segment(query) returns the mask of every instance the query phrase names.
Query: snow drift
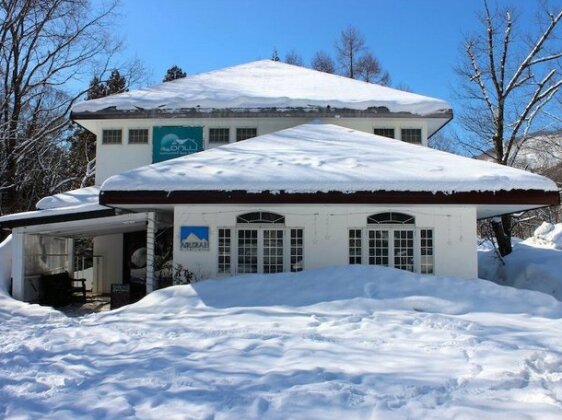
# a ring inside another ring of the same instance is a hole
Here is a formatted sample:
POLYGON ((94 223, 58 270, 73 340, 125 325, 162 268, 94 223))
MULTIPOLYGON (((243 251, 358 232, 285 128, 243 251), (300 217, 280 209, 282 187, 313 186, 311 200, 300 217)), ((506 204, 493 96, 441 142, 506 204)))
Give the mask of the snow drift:
POLYGON ((6 418, 156 418, 185 417, 202 419, 363 418, 546 418, 560 415, 562 395, 561 319, 562 303, 545 294, 502 287, 489 282, 423 276, 381 267, 349 266, 295 273, 245 276, 173 287, 153 293, 136 304, 111 312, 73 320, 51 311, 0 297, 0 416, 6 418))
POLYGON ((523 241, 514 239, 512 253, 504 258, 504 263, 500 260, 489 243, 480 244, 478 252, 479 277, 490 280, 496 283, 522 289, 536 290, 550 295, 562 301, 562 224, 551 224, 545 222, 536 229, 533 236, 523 241))

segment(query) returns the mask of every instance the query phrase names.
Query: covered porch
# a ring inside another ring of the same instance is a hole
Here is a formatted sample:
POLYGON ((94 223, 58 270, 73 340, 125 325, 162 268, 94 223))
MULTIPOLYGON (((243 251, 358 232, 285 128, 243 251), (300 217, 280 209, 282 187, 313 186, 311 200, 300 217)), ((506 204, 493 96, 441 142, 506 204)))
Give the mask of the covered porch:
POLYGON ((51 275, 67 274, 70 279, 86 279, 88 295, 110 294, 114 285, 128 285, 136 300, 162 286, 161 276, 155 278, 155 269, 160 275, 162 266, 166 259, 171 259, 171 237, 172 215, 164 211, 142 212, 127 212, 93 203, 62 206, 0 217, 0 227, 12 231, 12 296, 21 301, 44 303, 46 284, 51 275), (169 256, 164 250, 170 247, 169 256))

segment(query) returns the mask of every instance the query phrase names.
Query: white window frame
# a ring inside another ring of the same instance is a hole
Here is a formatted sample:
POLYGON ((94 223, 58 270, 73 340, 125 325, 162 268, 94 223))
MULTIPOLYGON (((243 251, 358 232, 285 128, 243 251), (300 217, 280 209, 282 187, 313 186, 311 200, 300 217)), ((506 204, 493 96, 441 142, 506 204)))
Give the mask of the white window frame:
POLYGON ((207 127, 207 147, 216 147, 232 143, 232 131, 233 131, 231 127, 211 126, 207 127), (210 133, 211 135, 211 130, 215 130, 213 129, 228 130, 228 138, 226 143, 212 142, 211 140, 210 133))
POLYGON ((259 131, 257 126, 243 126, 241 127, 235 127, 234 130, 234 142, 242 141, 253 138, 259 136, 259 131), (254 130, 256 131, 256 135, 252 137, 249 137, 244 139, 238 140, 238 130, 254 130))
POLYGON ((399 131, 400 131, 400 140, 406 143, 416 145, 424 145, 424 132, 423 128, 419 127, 401 127, 399 131), (418 130, 420 133, 420 141, 419 143, 409 142, 405 141, 403 137, 403 131, 406 130, 418 130))
POLYGON ((102 128, 101 139, 101 145, 122 145, 123 143, 123 128, 102 128), (106 132, 107 131, 118 131, 121 133, 120 140, 119 142, 104 142, 104 132, 106 132))
MULTIPOLYGON (((249 273, 239 273, 238 261, 239 257, 238 251, 239 235, 240 230, 253 230, 257 231, 257 274, 264 274, 264 231, 271 230, 283 231, 283 268, 282 272, 291 272, 291 230, 302 230, 302 270, 306 268, 305 255, 305 228, 302 226, 288 226, 284 223, 235 223, 234 226, 221 226, 217 227, 217 237, 218 235, 218 229, 230 229, 231 233, 230 275, 245 274, 249 273)), ((234 218, 247 214, 261 211, 267 213, 271 212, 260 210, 253 210, 238 214, 234 218)), ((218 272, 219 263, 218 259, 219 255, 218 243, 216 249, 217 249, 216 268, 218 272)), ((281 214, 272 212, 284 218, 285 216, 281 214)), ((230 273, 218 273, 220 275, 227 275, 230 273)))
POLYGON ((151 142, 150 135, 151 137, 150 129, 145 127, 129 127, 131 128, 127 128, 127 144, 145 146, 150 144, 151 142), (145 130, 147 133, 147 142, 145 143, 133 142, 132 144, 130 141, 130 132, 133 130, 145 130))
MULTIPOLYGON (((414 260, 413 263, 414 273, 421 274, 421 230, 430 230, 432 233, 432 273, 424 273, 427 274, 435 274, 437 260, 435 252, 436 235, 434 227, 420 226, 415 223, 407 223, 403 224, 397 223, 372 223, 361 227, 353 226, 348 227, 347 232, 347 261, 351 266, 350 259, 350 251, 349 242, 351 230, 361 230, 361 264, 368 265, 377 265, 375 264, 370 264, 369 253, 370 249, 369 238, 369 231, 389 231, 388 244, 388 267, 395 268, 394 241, 394 231, 413 231, 413 243, 414 251, 413 256, 414 260)), ((377 214, 392 213, 402 213, 415 219, 414 215, 407 213, 403 213, 400 211, 386 211, 368 215, 367 214, 366 219, 377 214)))

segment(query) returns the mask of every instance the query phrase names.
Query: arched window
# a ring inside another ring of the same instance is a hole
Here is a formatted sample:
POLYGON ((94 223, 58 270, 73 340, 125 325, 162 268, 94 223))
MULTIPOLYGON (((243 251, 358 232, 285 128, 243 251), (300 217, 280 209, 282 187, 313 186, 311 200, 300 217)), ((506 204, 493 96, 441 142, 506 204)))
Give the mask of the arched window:
POLYGON ((272 273, 286 271, 303 271, 304 241, 303 228, 289 227, 285 226, 285 216, 271 212, 257 211, 238 215, 236 219, 236 226, 233 231, 227 228, 219 230, 219 272, 226 273, 230 272, 239 273, 272 273))
POLYGON ((269 212, 263 212, 253 212, 244 214, 237 217, 236 222, 240 224, 241 223, 266 224, 285 224, 285 217, 281 215, 269 212))
POLYGON ((395 212, 386 212, 372 215, 367 217, 367 224, 399 224, 406 225, 415 224, 415 217, 411 216, 407 214, 395 212))
POLYGON ((423 273, 433 273, 433 230, 416 226, 416 218, 408 214, 397 212, 383 212, 368 216, 366 229, 349 228, 349 264, 366 264, 387 266, 410 271, 415 271, 423 273))

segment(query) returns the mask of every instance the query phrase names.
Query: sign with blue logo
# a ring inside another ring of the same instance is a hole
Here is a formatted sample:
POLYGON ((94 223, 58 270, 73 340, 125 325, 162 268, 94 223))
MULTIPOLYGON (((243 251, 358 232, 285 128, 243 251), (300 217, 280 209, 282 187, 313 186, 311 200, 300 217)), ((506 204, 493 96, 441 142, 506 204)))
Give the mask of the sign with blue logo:
POLYGON ((157 126, 153 128, 153 157, 152 162, 155 163, 182 156, 197 152, 203 150, 203 127, 169 126, 157 126))
POLYGON ((182 250, 193 251, 209 251, 209 226, 180 226, 180 247, 182 250))

